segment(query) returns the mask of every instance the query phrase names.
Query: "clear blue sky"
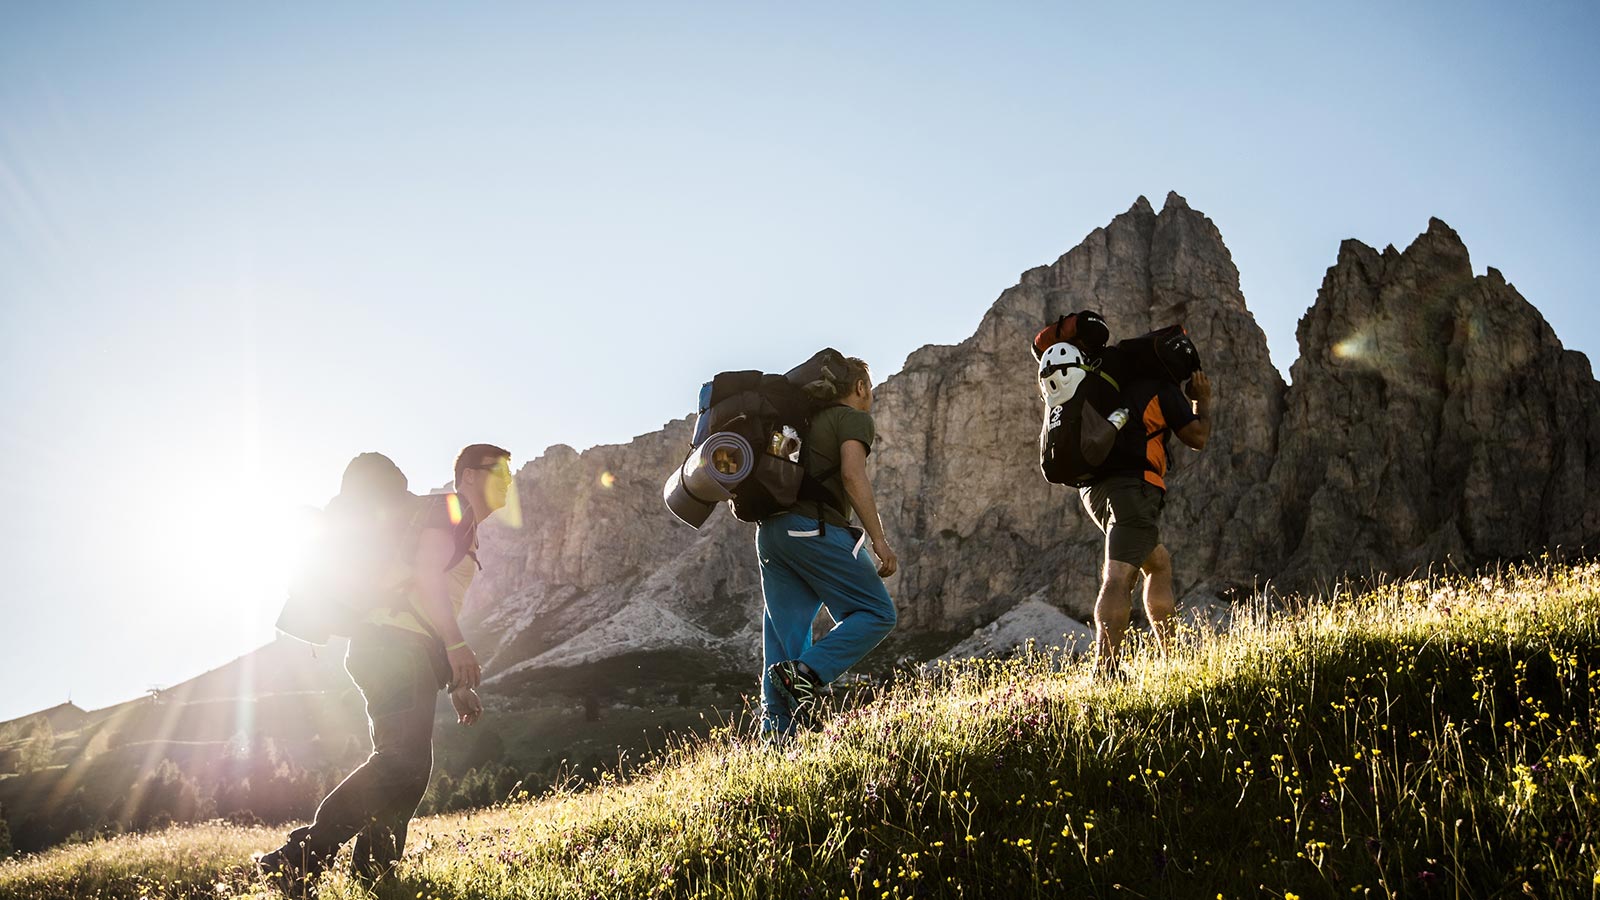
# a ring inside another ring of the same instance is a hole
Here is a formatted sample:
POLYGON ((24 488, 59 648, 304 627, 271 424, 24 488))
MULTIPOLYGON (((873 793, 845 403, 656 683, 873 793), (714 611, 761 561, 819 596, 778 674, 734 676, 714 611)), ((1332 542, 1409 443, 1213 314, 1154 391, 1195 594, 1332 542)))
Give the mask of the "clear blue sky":
POLYGON ((1175 189, 1220 226, 1280 369, 1295 358, 1294 332, 1342 238, 1405 245, 1439 215, 1463 234, 1478 267, 1497 266, 1550 320, 1568 347, 1596 354, 1590 259, 1600 239, 1596 166, 1600 19, 1591 3, 1346 4, 1317 14, 1304 4, 415 4, 10 3, 0 7, 0 477, 4 628, 0 720, 67 699, 96 708, 220 664, 268 639, 282 589, 277 534, 297 504, 322 504, 355 452, 387 450, 422 488, 448 481, 451 453, 469 440, 501 442, 523 461, 550 445, 621 442, 689 412, 699 382, 720 368, 786 367, 825 343, 867 357, 885 377, 918 345, 961 341, 1020 271, 1052 260, 1145 193, 1156 204, 1175 189))

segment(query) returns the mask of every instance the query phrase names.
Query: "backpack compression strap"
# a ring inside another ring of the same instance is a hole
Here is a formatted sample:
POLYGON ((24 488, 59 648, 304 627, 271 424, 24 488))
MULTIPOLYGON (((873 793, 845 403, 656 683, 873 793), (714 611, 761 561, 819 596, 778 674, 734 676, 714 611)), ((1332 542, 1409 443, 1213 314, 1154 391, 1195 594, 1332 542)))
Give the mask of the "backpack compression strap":
MULTIPOLYGON (((687 477, 681 477, 679 482, 684 492, 693 500, 707 506, 716 506, 719 501, 709 500, 704 499, 695 494, 691 488, 687 477)), ((680 476, 686 476, 682 469, 688 460, 694 453, 697 447, 691 449, 680 464, 679 469, 680 476)))
MULTIPOLYGON (((801 457, 800 462, 803 473, 798 494, 800 499, 809 500, 831 508, 848 520, 843 504, 830 488, 824 483, 840 473, 842 466, 836 465, 813 477, 806 469, 809 442, 803 442, 800 451, 801 457)), ((819 535, 826 535, 826 519, 819 507, 818 512, 819 535)))

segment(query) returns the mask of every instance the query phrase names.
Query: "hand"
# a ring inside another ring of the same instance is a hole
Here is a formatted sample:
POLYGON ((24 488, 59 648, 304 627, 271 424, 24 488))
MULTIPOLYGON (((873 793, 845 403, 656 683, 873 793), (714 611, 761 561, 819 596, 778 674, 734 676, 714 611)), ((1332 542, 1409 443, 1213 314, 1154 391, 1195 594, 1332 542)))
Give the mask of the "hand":
POLYGON ((872 552, 879 561, 878 574, 883 578, 888 578, 896 572, 898 567, 898 557, 884 539, 872 541, 872 552))
POLYGON ((1206 403, 1212 399, 1212 388, 1208 378, 1203 370, 1197 370, 1185 387, 1185 394, 1191 400, 1198 403, 1206 403))
POLYGON ((481 682, 481 667, 475 653, 470 646, 462 646, 454 650, 447 650, 447 658, 451 666, 452 678, 450 685, 452 690, 476 688, 481 682))
POLYGON ((464 726, 470 726, 476 723, 482 715, 483 709, 481 700, 474 689, 466 688, 458 688, 450 692, 450 698, 454 709, 458 716, 458 723, 464 726))

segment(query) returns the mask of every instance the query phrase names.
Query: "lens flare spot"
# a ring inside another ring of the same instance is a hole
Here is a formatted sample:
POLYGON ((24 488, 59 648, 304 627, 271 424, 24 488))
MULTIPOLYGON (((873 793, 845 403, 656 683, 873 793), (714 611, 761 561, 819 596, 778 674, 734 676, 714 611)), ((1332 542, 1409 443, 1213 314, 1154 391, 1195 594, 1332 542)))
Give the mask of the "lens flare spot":
POLYGON ((1370 335, 1359 332, 1336 343, 1332 350, 1334 356, 1339 359, 1352 361, 1370 359, 1374 349, 1374 342, 1370 335))
POLYGON ((520 495, 518 489, 514 482, 509 487, 506 497, 506 503, 498 513, 501 522, 512 529, 520 529, 523 524, 523 517, 520 502, 520 495))
POLYGON ((459 495, 455 493, 450 493, 446 499, 447 509, 450 521, 452 525, 458 525, 462 520, 462 509, 459 495))
POLYGON ((609 470, 601 473, 599 479, 599 483, 602 488, 609 489, 613 488, 616 482, 616 478, 609 470))

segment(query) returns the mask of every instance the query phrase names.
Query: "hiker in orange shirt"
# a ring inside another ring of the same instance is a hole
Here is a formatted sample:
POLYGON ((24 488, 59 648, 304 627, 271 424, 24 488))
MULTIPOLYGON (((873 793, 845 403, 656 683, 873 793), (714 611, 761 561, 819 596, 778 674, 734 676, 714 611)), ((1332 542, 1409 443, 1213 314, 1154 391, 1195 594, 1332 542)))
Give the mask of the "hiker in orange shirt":
POLYGON ((1197 451, 1204 449, 1211 432, 1212 388, 1204 371, 1195 371, 1183 389, 1169 379, 1144 378, 1128 383, 1122 396, 1133 417, 1119 432, 1110 454, 1089 484, 1079 489, 1081 500, 1096 524, 1106 535, 1102 580, 1095 606, 1097 672, 1102 675, 1119 674, 1120 646, 1132 615, 1131 593, 1139 571, 1145 572, 1144 607, 1162 652, 1169 649, 1175 605, 1172 584, 1172 559, 1161 541, 1159 523, 1165 500, 1168 434, 1175 434, 1181 442, 1197 451))

